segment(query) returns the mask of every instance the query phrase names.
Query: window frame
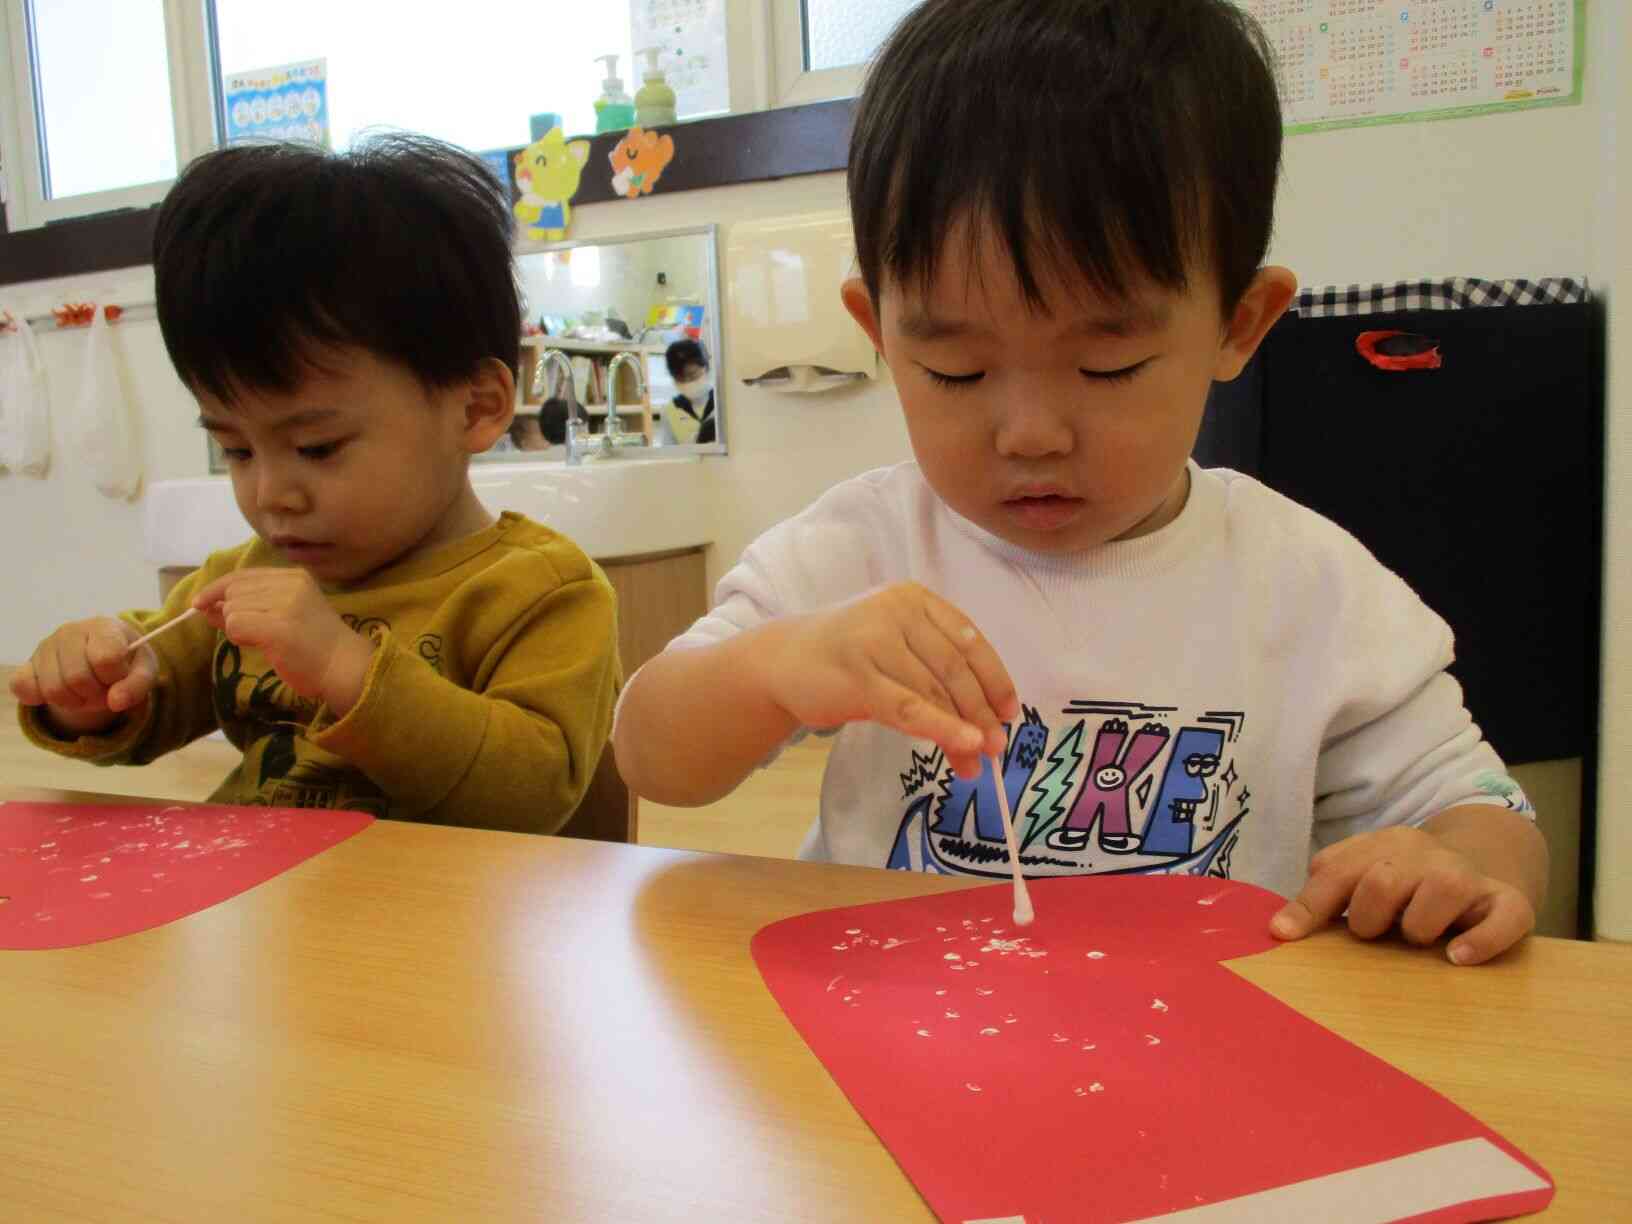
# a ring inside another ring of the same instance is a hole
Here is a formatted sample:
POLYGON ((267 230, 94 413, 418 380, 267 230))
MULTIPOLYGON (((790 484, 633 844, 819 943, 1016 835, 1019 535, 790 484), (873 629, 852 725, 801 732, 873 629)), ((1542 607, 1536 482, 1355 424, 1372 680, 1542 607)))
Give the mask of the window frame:
POLYGON ((767 0, 772 74, 772 107, 781 107, 859 96, 865 79, 866 65, 861 64, 829 69, 811 70, 806 67, 806 0, 767 0))
MULTIPOLYGON (((29 0, 4 0, 0 20, 0 85, 9 121, 0 125, 0 160, 4 167, 7 228, 13 232, 100 214, 147 207, 160 201, 174 180, 169 178, 126 187, 54 198, 46 198, 41 126, 32 57, 29 0)), ((218 118, 210 76, 214 63, 210 0, 163 0, 169 87, 178 167, 216 146, 218 118)))

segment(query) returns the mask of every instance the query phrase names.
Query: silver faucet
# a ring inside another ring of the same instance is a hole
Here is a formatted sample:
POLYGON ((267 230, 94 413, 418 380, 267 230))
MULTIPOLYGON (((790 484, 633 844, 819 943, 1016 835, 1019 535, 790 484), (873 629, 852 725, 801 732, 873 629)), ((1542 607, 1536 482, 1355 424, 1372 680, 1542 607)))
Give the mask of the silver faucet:
POLYGON ((566 464, 574 466, 582 464, 584 452, 584 440, 589 433, 588 421, 576 398, 574 376, 570 359, 562 350, 551 348, 541 352, 534 378, 533 393, 535 399, 543 396, 546 387, 547 369, 558 363, 563 375, 568 411, 565 436, 566 464))
POLYGON ((601 452, 603 457, 611 457, 618 448, 648 445, 648 440, 644 433, 639 431, 625 432, 621 429, 616 400, 618 373, 624 363, 631 363, 635 372, 636 386, 643 405, 647 399, 647 389, 642 358, 635 353, 625 351, 614 356, 608 366, 607 391, 607 416, 601 437, 601 452))

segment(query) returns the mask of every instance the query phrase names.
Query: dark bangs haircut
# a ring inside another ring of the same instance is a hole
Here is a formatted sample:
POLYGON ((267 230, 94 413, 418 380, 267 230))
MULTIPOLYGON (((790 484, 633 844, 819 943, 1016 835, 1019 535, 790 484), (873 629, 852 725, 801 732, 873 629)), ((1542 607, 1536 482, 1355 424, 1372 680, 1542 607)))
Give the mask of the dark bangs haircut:
POLYGON ((1211 260, 1227 317, 1261 265, 1269 244, 1282 144, 1282 119, 1270 48, 1255 20, 1226 0, 928 0, 899 24, 872 66, 858 108, 848 164, 848 187, 861 274, 876 304, 884 280, 927 291, 949 236, 964 222, 994 234, 1007 246, 1022 293, 1034 309, 1045 302, 1037 272, 1075 268, 1095 293, 1123 301, 1141 274, 1170 290, 1183 291, 1202 260, 1211 260))
POLYGON ((237 145, 202 156, 187 167, 159 208, 153 249, 158 317, 169 356, 184 385, 231 404, 243 390, 291 393, 336 347, 357 346, 411 370, 428 387, 446 386, 474 373, 482 359, 497 358, 517 372, 522 322, 511 249, 512 221, 505 192, 484 164, 464 151, 426 137, 394 133, 370 136, 342 155, 304 144, 237 145))

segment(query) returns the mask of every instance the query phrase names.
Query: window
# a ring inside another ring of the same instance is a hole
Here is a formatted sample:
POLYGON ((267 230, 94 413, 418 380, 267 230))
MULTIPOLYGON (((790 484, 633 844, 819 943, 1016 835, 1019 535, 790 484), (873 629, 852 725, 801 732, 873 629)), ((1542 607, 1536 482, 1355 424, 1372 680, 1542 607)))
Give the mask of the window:
POLYGON ((22 228, 72 216, 156 202, 182 162, 211 144, 214 132, 208 106, 196 108, 183 87, 185 74, 170 71, 190 45, 203 48, 203 10, 178 0, 0 0, 0 77, 11 77, 10 103, 0 107, 0 162, 5 172, 11 227, 22 228))
POLYGON ((177 171, 173 116, 162 0, 34 0, 31 5, 35 103, 41 143, 45 198, 54 199, 147 184, 173 178, 177 171), (84 88, 87 77, 98 82, 95 90, 84 88))
POLYGON ((860 91, 866 65, 901 19, 923 0, 771 0, 777 104, 786 105, 857 95, 860 91))
POLYGON ((594 105, 605 72, 592 56, 617 53, 625 82, 629 81, 630 8, 624 3, 573 4, 571 15, 549 19, 552 4, 529 0, 461 0, 449 10, 458 16, 434 20, 415 19, 417 8, 395 0, 214 0, 220 68, 224 76, 321 58, 326 61, 331 144, 346 149, 358 134, 371 127, 403 128, 434 136, 478 152, 528 144, 530 115, 555 112, 569 133, 594 131, 594 105))
POLYGON ((807 71, 830 70, 866 64, 897 24, 921 0, 804 0, 804 26, 805 67, 807 71))
POLYGON ((394 0, 0 0, 0 197, 8 229, 18 230, 107 211, 146 207, 161 199, 176 170, 232 133, 241 108, 263 134, 288 137, 311 129, 310 106, 318 105, 332 146, 344 149, 366 128, 391 127, 425 132, 483 154, 530 141, 533 115, 554 113, 571 135, 591 131, 605 72, 597 56, 617 54, 619 74, 631 96, 640 88, 644 64, 635 62, 636 42, 659 48, 683 118, 854 94, 861 71, 825 65, 867 54, 911 0, 463 0, 445 7, 394 0), (322 61, 321 76, 313 79, 272 71, 322 61), (227 79, 239 81, 244 108, 222 104, 227 79), (286 107, 298 92, 303 114, 291 119, 286 107), (780 50, 789 57, 785 72, 773 60, 780 50))
POLYGON ((0 0, 0 168, 6 176, 7 220, 13 230, 160 200, 180 165, 217 144, 227 116, 218 112, 223 78, 306 61, 324 60, 329 143, 344 149, 366 128, 391 127, 424 132, 481 153, 528 143, 531 116, 552 111, 570 133, 592 132, 605 69, 593 57, 613 53, 631 93, 640 86, 630 47, 630 3, 583 4, 552 24, 537 0, 460 0, 453 15, 391 0, 0 0))

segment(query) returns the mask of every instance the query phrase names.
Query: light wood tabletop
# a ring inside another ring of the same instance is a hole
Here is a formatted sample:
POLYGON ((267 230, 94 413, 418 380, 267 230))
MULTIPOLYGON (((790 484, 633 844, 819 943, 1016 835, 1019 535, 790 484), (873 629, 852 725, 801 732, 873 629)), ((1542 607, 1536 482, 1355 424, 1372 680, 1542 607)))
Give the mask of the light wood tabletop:
MULTIPOLYGON (((779 1011, 749 956, 749 939, 763 924, 807 911, 968 886, 935 876, 383 822, 239 897, 166 927, 82 949, 0 953, 0 1219, 23 1221, 912 1221, 932 1218, 921 1199, 779 1011)), ((1632 949, 1535 938, 1494 965, 1457 970, 1438 951, 1362 943, 1334 930, 1230 965, 1240 975, 1445 1094, 1540 1161, 1560 1187, 1548 1220, 1626 1219, 1632 1185, 1632 949)), ((128 798, 9 788, 0 799, 131 802, 128 798)))

